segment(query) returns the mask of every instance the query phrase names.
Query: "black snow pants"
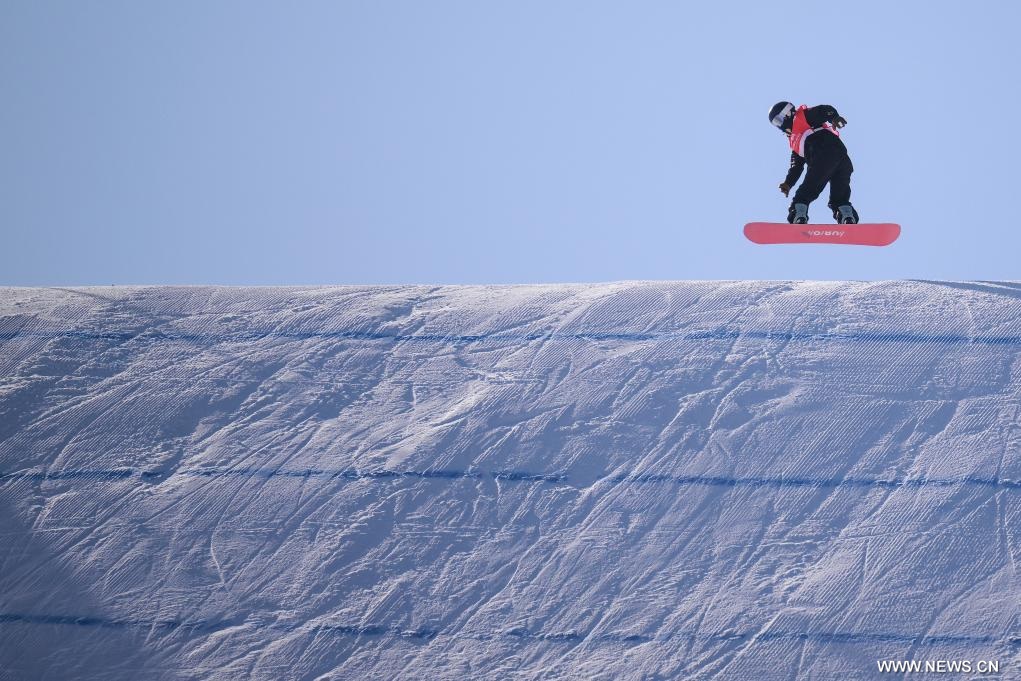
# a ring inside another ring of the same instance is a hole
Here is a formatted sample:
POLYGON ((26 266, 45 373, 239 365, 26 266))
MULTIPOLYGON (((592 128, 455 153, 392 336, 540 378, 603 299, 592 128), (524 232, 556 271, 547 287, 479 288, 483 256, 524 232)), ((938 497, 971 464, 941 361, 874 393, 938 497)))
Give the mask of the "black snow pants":
POLYGON ((807 173, 804 180, 794 195, 791 209, 793 214, 793 204, 800 203, 809 204, 819 196, 828 182, 830 186, 828 206, 836 214, 837 207, 850 204, 851 193, 850 182, 853 166, 844 144, 836 135, 820 132, 810 136, 805 142, 807 173))

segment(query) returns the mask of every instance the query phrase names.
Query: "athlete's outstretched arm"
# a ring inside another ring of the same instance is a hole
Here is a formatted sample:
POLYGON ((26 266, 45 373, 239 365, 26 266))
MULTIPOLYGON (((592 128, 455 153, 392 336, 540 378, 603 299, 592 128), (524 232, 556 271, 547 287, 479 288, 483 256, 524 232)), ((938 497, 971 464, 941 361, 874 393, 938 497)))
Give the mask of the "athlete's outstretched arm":
POLYGON ((805 112, 807 122, 813 128, 821 127, 825 123, 829 123, 839 128, 846 124, 846 120, 842 117, 832 105, 819 105, 808 109, 805 112))
POLYGON ((789 187, 793 187, 797 182, 801 176, 805 165, 805 160, 797 154, 792 151, 789 170, 783 184, 789 187))

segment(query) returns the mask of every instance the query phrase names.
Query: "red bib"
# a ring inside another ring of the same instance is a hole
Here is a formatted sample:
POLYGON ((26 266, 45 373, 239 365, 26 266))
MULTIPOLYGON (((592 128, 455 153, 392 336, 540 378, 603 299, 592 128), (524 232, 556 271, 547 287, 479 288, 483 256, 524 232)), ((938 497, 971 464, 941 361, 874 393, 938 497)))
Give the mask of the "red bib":
POLYGON ((828 122, 823 124, 821 128, 811 128, 807 120, 805 112, 809 106, 801 104, 798 108, 794 117, 791 134, 789 136, 789 143, 793 152, 804 158, 804 148, 805 140, 812 134, 817 131, 824 130, 839 136, 839 132, 832 127, 828 122))

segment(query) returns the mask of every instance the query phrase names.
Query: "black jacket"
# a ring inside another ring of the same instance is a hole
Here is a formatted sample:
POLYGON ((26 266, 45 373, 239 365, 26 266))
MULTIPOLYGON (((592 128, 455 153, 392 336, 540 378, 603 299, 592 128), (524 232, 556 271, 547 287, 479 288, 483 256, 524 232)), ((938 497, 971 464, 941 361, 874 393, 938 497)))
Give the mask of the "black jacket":
MULTIPOLYGON (((789 186, 796 184, 803 172, 806 162, 811 164, 813 158, 818 152, 833 151, 846 154, 846 148, 838 136, 832 134, 818 135, 812 134, 805 141, 805 159, 792 150, 789 170, 784 182, 789 186)), ((820 105, 808 108, 805 112, 806 120, 813 129, 820 128, 826 123, 832 123, 839 115, 836 109, 829 105, 820 105)))

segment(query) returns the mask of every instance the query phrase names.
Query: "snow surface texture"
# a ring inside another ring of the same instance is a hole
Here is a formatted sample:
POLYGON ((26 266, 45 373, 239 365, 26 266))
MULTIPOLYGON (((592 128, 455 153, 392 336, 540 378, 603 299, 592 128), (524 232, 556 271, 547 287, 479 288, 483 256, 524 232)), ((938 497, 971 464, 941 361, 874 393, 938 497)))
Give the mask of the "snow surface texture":
POLYGON ((0 679, 620 678, 833 679, 877 678, 877 659, 999 660, 1002 678, 1021 677, 1021 457, 1021 284, 926 282, 841 283, 691 282, 521 287, 453 287, 0 289, 0 679))

